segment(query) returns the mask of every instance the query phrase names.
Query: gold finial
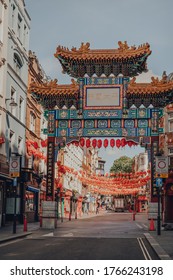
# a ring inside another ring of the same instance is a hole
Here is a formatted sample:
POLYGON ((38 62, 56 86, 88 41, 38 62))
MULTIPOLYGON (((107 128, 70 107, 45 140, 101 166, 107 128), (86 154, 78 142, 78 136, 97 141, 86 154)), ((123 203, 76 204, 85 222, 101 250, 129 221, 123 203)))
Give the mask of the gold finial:
POLYGON ((77 83, 74 79, 71 79, 72 86, 73 84, 74 86, 78 84, 77 83))
POLYGON ((136 77, 134 77, 130 80, 129 85, 133 85, 136 84, 135 80, 136 82, 136 77))
POLYGON ((124 51, 122 50, 126 50, 130 48, 129 47, 127 43, 127 41, 121 42, 123 41, 118 41, 119 48, 117 49, 124 51))
POLYGON ((86 44, 83 42, 82 42, 80 47, 79 50, 80 51, 84 52, 90 50, 90 44, 88 41, 86 44))
POLYGON ((151 77, 152 82, 150 83, 153 85, 157 85, 159 82, 158 76, 157 78, 151 77))

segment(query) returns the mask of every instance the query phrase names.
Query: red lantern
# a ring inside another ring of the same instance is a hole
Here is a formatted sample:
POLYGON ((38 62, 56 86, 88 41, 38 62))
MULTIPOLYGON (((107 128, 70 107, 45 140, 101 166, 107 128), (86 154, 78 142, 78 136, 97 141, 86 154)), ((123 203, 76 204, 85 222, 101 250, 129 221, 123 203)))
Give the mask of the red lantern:
POLYGON ((126 141, 123 137, 121 140, 121 145, 123 148, 126 144, 126 141))
POLYGON ((133 142, 132 141, 128 141, 127 143, 130 148, 133 144, 133 142))
POLYGON ((57 161, 57 166, 60 166, 61 165, 61 161, 57 161))
POLYGON ((77 147, 79 146, 79 142, 77 141, 72 141, 71 144, 77 147))
POLYGON ((115 145, 115 141, 116 140, 112 139, 110 141, 110 146, 113 148, 115 145))
POLYGON ((104 144, 103 144, 105 148, 107 148, 109 141, 108 143, 108 139, 105 139, 104 142, 104 144))
POLYGON ((90 139, 87 139, 86 142, 86 147, 89 148, 91 143, 90 139))
POLYGON ((47 145, 47 139, 45 140, 41 140, 41 145, 42 147, 46 147, 47 145))
POLYGON ((116 142, 116 147, 119 148, 120 148, 121 144, 121 143, 120 139, 117 139, 116 142))
POLYGON ((34 142, 33 145, 36 150, 38 147, 39 147, 37 142, 34 142))
POLYGON ((95 149, 97 145, 97 140, 95 139, 93 139, 92 141, 92 145, 95 149))
POLYGON ((85 139, 83 138, 81 138, 80 141, 80 146, 83 147, 84 147, 85 143, 85 139))
POLYGON ((97 147, 100 148, 102 147, 102 140, 100 138, 97 142, 97 147))

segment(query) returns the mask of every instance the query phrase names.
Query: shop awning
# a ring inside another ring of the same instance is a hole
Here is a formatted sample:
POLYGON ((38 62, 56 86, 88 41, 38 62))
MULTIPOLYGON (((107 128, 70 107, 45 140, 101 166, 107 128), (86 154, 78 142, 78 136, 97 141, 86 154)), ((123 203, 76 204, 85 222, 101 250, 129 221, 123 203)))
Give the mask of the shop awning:
POLYGON ((13 178, 12 178, 6 174, 4 174, 0 173, 0 180, 11 181, 9 182, 13 181, 13 178))
POLYGON ((31 186, 27 186, 26 190, 28 191, 35 192, 36 193, 40 191, 40 190, 31 186))

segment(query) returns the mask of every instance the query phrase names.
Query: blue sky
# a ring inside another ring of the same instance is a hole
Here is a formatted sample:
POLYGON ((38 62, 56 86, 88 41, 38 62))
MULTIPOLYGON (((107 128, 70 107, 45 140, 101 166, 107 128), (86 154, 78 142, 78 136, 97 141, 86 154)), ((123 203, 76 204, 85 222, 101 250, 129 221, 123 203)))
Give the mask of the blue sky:
MULTIPOLYGON (((57 46, 62 45, 70 48, 73 46, 80 47, 81 42, 90 42, 90 48, 97 49, 118 48, 118 41, 126 41, 130 45, 138 45, 149 42, 152 53, 148 59, 148 68, 155 74, 161 76, 164 70, 169 74, 173 71, 173 35, 172 37, 173 18, 172 14, 173 8, 173 0, 48 0, 25 0, 26 8, 31 18, 30 45, 30 49, 35 52, 39 60, 47 75, 54 79, 57 78, 59 83, 69 83, 71 78, 61 73, 62 69, 58 61, 54 56, 57 46)), ((105 155, 105 159, 109 161, 107 168, 113 160, 120 152, 116 151, 114 155, 108 155, 113 152, 110 148, 105 155)), ((136 148, 132 149, 123 152, 131 157, 142 150, 136 148)))

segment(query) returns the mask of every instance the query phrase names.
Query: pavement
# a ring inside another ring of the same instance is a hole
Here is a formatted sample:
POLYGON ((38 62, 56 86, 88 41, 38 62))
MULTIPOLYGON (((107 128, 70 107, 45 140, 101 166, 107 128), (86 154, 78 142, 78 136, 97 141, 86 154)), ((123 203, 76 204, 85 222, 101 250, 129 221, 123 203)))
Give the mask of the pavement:
MULTIPOLYGON (((145 237, 148 241, 151 246, 158 256, 160 260, 173 260, 173 230, 165 230, 162 226, 160 235, 158 235, 156 227, 156 220, 154 223, 154 230, 151 231, 149 230, 150 226, 150 220, 149 222, 146 214, 137 213, 135 216, 135 222, 140 224, 140 223, 144 225, 145 223, 145 232, 143 233, 145 237), (148 225, 148 229, 146 231, 146 225, 148 225)), ((24 231, 24 226, 20 224, 16 224, 16 233, 13 233, 13 225, 12 223, 0 228, 0 244, 3 243, 11 241, 16 239, 23 238, 29 235, 30 235, 38 230, 40 230, 40 224, 39 222, 36 222, 32 223, 28 223, 27 226, 27 231, 24 231)), ((96 216, 106 215, 108 213, 105 211, 100 211, 97 215, 93 213, 85 214, 81 217, 78 217, 79 221, 81 219, 85 219, 96 216)), ((69 222, 68 218, 64 218, 63 223, 69 222)), ((61 223, 61 219, 58 219, 58 223, 61 223)), ((74 217, 72 217, 73 221, 74 217)))

